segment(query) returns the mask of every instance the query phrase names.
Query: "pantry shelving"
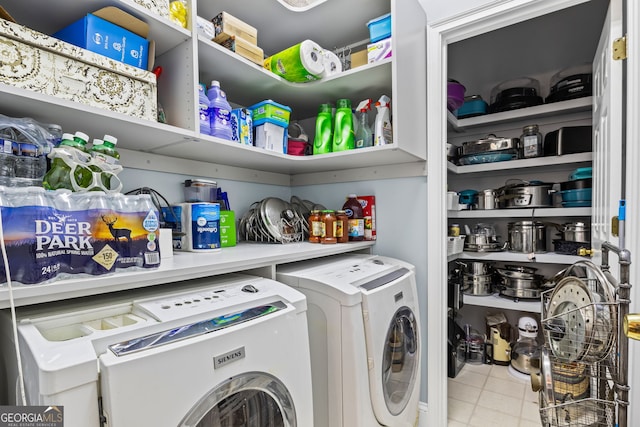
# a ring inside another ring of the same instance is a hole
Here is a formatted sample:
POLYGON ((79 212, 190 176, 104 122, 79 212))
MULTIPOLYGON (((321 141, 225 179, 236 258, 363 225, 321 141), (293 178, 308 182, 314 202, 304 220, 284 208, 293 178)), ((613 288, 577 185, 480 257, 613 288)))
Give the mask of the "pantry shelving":
POLYGON ((542 306, 540 300, 523 300, 525 299, 516 300, 495 295, 481 296, 470 295, 464 294, 463 299, 465 305, 480 306, 492 308, 512 310, 535 313, 541 313, 542 306))
POLYGON ((475 210, 449 211, 448 218, 471 219, 500 218, 525 218, 572 217, 585 217, 591 215, 591 207, 577 207, 575 208, 533 208, 511 209, 475 210))
POLYGON ((448 171, 458 175, 462 174, 483 173, 491 171, 503 171, 515 169, 520 170, 534 168, 543 168, 548 170, 554 168, 561 168, 568 164, 574 165, 589 164, 591 163, 593 156, 591 152, 585 153, 569 154, 558 156, 551 156, 525 159, 521 159, 499 162, 471 165, 458 166, 450 162, 447 165, 448 171))
POLYGON ((505 251, 497 252, 463 252, 449 257, 449 260, 462 259, 471 259, 489 261, 524 263, 563 264, 571 264, 588 258, 583 257, 576 255, 570 255, 560 254, 553 252, 548 252, 531 254, 505 251))
POLYGON ((459 119, 449 111, 447 111, 447 120, 450 130, 457 132, 465 132, 488 125, 494 126, 499 124, 517 122, 524 120, 534 121, 543 118, 556 116, 560 114, 567 114, 587 111, 591 111, 592 107, 593 97, 586 97, 549 104, 545 104, 508 111, 483 115, 474 117, 459 119))

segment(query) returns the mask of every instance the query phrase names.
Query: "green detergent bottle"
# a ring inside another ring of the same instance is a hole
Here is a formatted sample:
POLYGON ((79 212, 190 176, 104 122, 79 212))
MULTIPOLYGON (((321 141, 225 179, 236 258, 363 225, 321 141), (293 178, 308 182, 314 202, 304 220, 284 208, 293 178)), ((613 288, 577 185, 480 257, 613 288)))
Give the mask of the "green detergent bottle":
POLYGON ((315 134, 313 148, 313 154, 324 154, 332 151, 333 137, 333 119, 332 108, 330 104, 321 104, 319 108, 318 115, 316 119, 315 134))
POLYGON ((351 108, 351 103, 349 99, 339 99, 337 102, 337 106, 334 124, 334 129, 332 151, 334 152, 350 150, 355 148, 355 139, 353 119, 353 114, 351 108))
POLYGON ((76 183, 81 187, 83 183, 87 186, 91 181, 92 175, 90 169, 82 165, 88 161, 89 155, 86 146, 89 136, 81 132, 74 134, 64 133, 62 139, 58 147, 54 148, 51 154, 53 158, 51 169, 45 175, 43 179, 43 187, 48 190, 67 189, 77 191, 74 187, 71 179, 72 167, 76 183))

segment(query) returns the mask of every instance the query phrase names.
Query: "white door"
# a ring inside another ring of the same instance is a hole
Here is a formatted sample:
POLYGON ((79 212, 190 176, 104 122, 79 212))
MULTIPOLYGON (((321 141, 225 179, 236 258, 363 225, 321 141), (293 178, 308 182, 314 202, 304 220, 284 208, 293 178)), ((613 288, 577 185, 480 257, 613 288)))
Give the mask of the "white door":
MULTIPOLYGON (((623 98, 622 71, 623 63, 612 58, 612 42, 623 35, 622 16, 623 11, 622 0, 611 0, 593 63, 594 104, 593 109, 593 174, 594 178, 592 224, 592 243, 596 253, 592 260, 599 266, 601 259, 601 245, 604 240, 619 246, 619 239, 612 235, 612 218, 618 215, 618 207, 621 196, 621 185, 623 181, 622 153, 623 117, 622 102, 623 98)), ((616 260, 614 255, 609 262, 613 265, 616 260)))

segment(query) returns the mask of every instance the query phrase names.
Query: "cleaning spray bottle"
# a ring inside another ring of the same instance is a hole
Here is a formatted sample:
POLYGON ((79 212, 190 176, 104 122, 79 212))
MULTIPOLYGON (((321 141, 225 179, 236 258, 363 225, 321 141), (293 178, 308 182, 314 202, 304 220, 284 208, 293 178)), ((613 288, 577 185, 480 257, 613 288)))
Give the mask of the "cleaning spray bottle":
POLYGON ((355 148, 361 148, 373 146, 373 133, 368 121, 368 112, 371 108, 372 99, 367 99, 360 102, 357 108, 357 123, 358 123, 355 135, 355 148))
POLYGON ((391 99, 387 95, 382 95, 376 103, 375 105, 378 111, 375 119, 374 132, 374 146, 378 146, 388 144, 392 144, 392 129, 390 115, 390 103, 391 99))

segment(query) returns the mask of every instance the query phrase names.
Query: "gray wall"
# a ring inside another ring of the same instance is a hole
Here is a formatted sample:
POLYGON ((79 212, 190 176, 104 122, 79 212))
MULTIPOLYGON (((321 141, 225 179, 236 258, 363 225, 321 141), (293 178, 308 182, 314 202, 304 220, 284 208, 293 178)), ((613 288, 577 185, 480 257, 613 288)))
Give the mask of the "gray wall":
MULTIPOLYGON (((427 331, 426 318, 427 297, 426 266, 427 259, 426 250, 427 226, 426 222, 427 196, 427 177, 417 177, 306 186, 290 187, 217 179, 218 186, 228 193, 230 203, 238 218, 247 210, 252 203, 268 196, 289 200, 292 195, 322 204, 331 209, 341 208, 348 193, 355 193, 361 195, 375 195, 377 219, 378 239, 373 249, 374 253, 400 259, 415 265, 419 300, 422 331, 422 376, 420 400, 426 403, 427 395, 426 356, 427 331)), ((161 193, 171 204, 183 201, 182 183, 186 179, 198 177, 146 171, 128 168, 122 171, 119 176, 123 182, 125 192, 145 185, 161 193)))

